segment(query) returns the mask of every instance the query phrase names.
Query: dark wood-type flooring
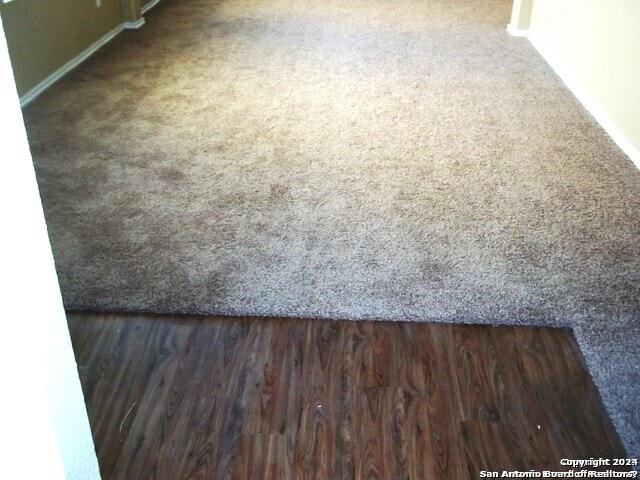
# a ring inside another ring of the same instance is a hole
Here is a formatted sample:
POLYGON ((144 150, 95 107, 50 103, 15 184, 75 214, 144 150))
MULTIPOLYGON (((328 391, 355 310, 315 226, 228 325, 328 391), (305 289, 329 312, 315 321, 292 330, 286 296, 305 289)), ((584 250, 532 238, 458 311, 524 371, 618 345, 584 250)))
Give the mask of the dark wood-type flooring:
POLYGON ((480 479, 480 470, 563 470, 558 461, 563 458, 624 457, 625 453, 586 370, 582 357, 570 330, 386 322, 348 322, 290 319, 176 317, 69 313, 69 323, 97 451, 104 480, 258 479, 480 479))

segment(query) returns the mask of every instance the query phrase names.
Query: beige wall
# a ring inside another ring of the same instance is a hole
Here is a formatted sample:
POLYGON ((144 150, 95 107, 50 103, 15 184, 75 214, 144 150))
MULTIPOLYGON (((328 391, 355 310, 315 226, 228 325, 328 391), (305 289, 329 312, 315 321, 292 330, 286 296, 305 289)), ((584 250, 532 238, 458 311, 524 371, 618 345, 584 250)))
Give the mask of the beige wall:
POLYGON ((509 27, 511 31, 516 32, 529 29, 529 27, 533 0, 514 0, 513 4, 511 20, 509 27))
POLYGON ((564 74, 565 81, 573 82, 574 90, 580 90, 606 118, 604 124, 608 120, 636 153, 636 157, 629 155, 637 162, 637 154, 640 150, 640 0, 533 0, 528 35, 531 40, 559 72, 564 74))
POLYGON ((14 0, 7 4, 0 4, 0 10, 3 19, 6 37, 19 95, 23 95, 61 67, 84 51, 123 22, 123 14, 120 0, 102 0, 100 8, 96 6, 96 0, 14 0))

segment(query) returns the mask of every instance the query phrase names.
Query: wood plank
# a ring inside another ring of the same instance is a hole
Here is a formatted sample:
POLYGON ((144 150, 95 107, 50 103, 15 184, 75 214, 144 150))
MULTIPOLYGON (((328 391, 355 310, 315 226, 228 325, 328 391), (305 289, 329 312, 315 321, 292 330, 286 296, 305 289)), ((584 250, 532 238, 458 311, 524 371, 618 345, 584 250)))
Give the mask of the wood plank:
POLYGON ((455 325, 448 328, 445 333, 449 363, 449 369, 457 403, 460 420, 500 421, 503 413, 503 370, 504 356, 499 357, 491 329, 487 327, 471 329, 463 325, 455 325))
POLYGON ((276 479, 292 479, 292 439, 291 435, 267 434, 242 434, 240 440, 240 446, 235 464, 236 468, 231 478, 251 480, 276 479))
POLYGON ((187 422, 183 412, 188 411, 197 400, 192 394, 195 378, 192 372, 196 371, 201 360, 198 352, 207 343, 199 334, 196 321, 175 324, 165 329, 154 370, 149 378, 146 392, 138 407, 138 421, 134 422, 120 454, 128 461, 119 461, 113 473, 113 478, 156 478, 161 475, 172 475, 174 466, 180 463, 183 445, 171 439, 183 438, 187 422))
POLYGON ((461 419, 459 396, 466 393, 460 392, 450 372, 450 363, 449 350, 455 350, 454 346, 448 343, 452 337, 453 325, 433 324, 435 325, 422 325, 418 328, 409 325, 420 345, 419 359, 424 377, 424 388, 425 394, 416 404, 414 414, 416 425, 414 452, 427 452, 420 457, 415 459, 415 463, 422 472, 428 473, 429 477, 449 479, 462 478, 465 471, 464 465, 459 459, 464 455, 460 445, 460 423, 461 419))
POLYGON ((391 322, 353 322, 274 318, 180 317, 71 313, 68 320, 104 479, 388 479, 478 479, 480 470, 560 469, 560 458, 625 457, 625 453, 591 381, 576 343, 569 330, 391 322))
POLYGON ((162 329, 162 320, 150 317, 138 318, 131 322, 127 316, 106 314, 86 321, 81 317, 70 323, 70 329, 88 411, 101 413, 89 416, 94 440, 104 447, 96 449, 103 476, 110 478, 115 467, 147 389, 147 382, 162 355, 160 348, 162 329))
MULTIPOLYGON (((214 342, 203 347, 201 369, 192 376, 197 379, 193 393, 195 401, 191 411, 184 411, 185 421, 188 425, 183 438, 185 439, 184 454, 180 467, 180 472, 175 478, 215 478, 222 447, 233 448, 236 444, 227 438, 220 438, 227 418, 234 410, 234 403, 229 401, 240 378, 231 371, 232 366, 241 361, 240 357, 246 352, 249 327, 246 323, 233 320, 226 320, 219 324, 219 330, 214 342)), ((203 321, 200 327, 206 330, 217 323, 203 321)))
POLYGON ((588 458, 595 455, 605 458, 613 458, 614 453, 623 450, 623 446, 611 426, 609 420, 594 416, 592 412, 604 412, 600 397, 591 380, 576 342, 567 329, 562 336, 559 329, 513 329, 503 334, 500 339, 503 349, 509 350, 514 361, 513 367, 508 374, 512 393, 509 407, 514 421, 530 431, 541 427, 548 432, 550 446, 554 451, 554 458, 588 458))

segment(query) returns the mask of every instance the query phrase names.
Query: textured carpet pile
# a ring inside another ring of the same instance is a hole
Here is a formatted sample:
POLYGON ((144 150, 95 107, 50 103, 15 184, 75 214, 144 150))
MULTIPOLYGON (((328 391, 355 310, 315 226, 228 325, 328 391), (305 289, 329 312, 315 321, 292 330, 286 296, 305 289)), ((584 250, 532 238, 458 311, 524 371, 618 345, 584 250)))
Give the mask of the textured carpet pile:
POLYGON ((25 116, 65 302, 68 309, 269 315, 563 326, 572 326, 610 415, 631 454, 640 455, 640 350, 640 173, 577 102, 528 43, 505 33, 511 6, 509 0, 409 1, 166 0, 149 13, 144 29, 123 34, 25 109, 25 116))

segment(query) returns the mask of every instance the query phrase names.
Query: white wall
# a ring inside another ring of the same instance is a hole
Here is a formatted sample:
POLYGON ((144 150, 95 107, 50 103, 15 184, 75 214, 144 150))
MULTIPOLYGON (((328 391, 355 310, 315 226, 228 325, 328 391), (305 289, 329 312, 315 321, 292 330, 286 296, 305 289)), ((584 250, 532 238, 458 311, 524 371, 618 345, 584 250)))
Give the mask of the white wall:
MULTIPOLYGON (((640 0, 533 0, 527 35, 534 45, 612 137, 640 168, 640 0)), ((514 8, 520 3, 516 0, 514 8)))
POLYGON ((61 298, 15 85, 11 70, 4 32, 0 19, 0 225, 0 291, 1 305, 0 366, 3 392, 0 396, 0 478, 13 479, 31 478, 44 479, 94 480, 100 478, 98 467, 61 298))

